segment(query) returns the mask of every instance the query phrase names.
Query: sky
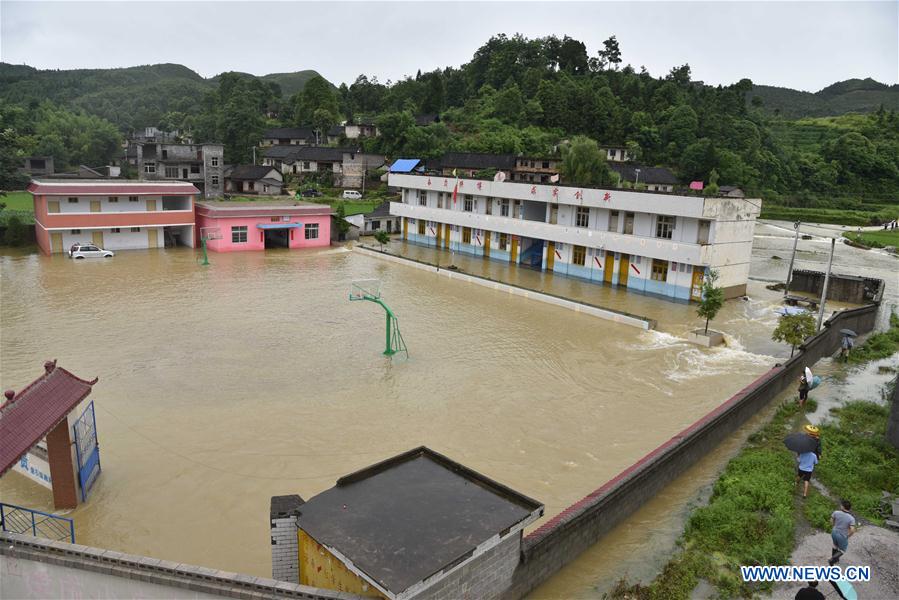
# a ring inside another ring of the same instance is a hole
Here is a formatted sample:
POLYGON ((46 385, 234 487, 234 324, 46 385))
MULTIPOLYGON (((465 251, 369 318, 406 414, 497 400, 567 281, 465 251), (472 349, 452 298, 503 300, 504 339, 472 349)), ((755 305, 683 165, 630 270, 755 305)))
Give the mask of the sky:
POLYGON ((361 72, 383 82, 439 68, 464 64, 491 35, 520 33, 528 37, 569 36, 584 42, 593 57, 610 35, 618 36, 624 64, 644 66, 655 76, 665 75, 672 67, 689 63, 694 79, 724 86, 747 77, 755 83, 816 91, 838 80, 870 77, 887 84, 899 84, 899 1, 848 0, 839 2, 716 1, 712 2, 655 1, 531 2, 266 2, 186 2, 164 1, 148 2, 0 1, 0 61, 49 69, 122 67, 166 62, 183 64, 208 78, 226 70, 262 74, 313 69, 335 84, 352 83, 361 72))

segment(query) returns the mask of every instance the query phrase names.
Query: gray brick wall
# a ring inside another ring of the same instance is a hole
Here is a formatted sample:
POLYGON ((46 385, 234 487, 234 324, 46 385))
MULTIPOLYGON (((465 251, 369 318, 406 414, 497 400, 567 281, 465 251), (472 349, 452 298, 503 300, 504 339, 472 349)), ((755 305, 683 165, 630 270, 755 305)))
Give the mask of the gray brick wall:
POLYGON ((510 537, 431 587, 413 597, 417 600, 487 600, 501 597, 512 584, 512 579, 519 562, 521 543, 521 533, 510 537))

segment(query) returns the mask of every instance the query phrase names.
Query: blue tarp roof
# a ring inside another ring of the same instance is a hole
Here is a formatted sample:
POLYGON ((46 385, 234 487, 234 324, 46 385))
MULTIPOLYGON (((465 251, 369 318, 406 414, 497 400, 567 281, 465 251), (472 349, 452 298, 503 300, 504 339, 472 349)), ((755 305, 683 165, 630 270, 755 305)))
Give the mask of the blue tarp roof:
POLYGON ((298 223, 273 223, 257 224, 257 228, 265 230, 276 229, 282 229, 299 228, 304 227, 302 223, 296 222, 298 223))
POLYGON ((407 173, 413 171, 418 166, 421 161, 420 159, 398 159, 390 166, 389 171, 395 173, 407 173))

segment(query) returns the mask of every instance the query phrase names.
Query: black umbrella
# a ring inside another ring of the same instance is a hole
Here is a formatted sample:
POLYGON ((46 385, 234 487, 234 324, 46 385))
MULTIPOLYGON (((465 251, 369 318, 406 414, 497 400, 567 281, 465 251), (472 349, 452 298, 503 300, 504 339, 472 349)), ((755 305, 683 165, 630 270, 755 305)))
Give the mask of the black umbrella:
POLYGON ((840 333, 846 336, 853 337, 857 337, 857 333, 852 330, 848 329, 842 329, 841 328, 840 333))
POLYGON ((818 440, 804 433, 797 433, 799 432, 790 434, 784 439, 784 443, 787 448, 793 452, 802 453, 810 452, 814 451, 817 446, 818 440))

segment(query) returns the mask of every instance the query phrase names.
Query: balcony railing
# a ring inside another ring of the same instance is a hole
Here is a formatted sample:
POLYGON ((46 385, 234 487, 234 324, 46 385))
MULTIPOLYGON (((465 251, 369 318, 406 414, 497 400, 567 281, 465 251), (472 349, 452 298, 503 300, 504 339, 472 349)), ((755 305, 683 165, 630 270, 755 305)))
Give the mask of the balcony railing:
POLYGON ((648 257, 692 264, 703 264, 702 259, 708 256, 708 246, 659 238, 642 236, 520 219, 405 204, 393 202, 390 207, 390 215, 426 220, 520 236, 565 243, 648 257))

